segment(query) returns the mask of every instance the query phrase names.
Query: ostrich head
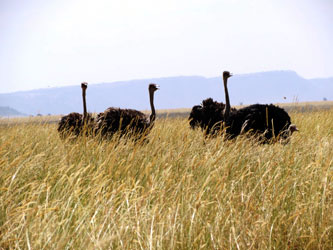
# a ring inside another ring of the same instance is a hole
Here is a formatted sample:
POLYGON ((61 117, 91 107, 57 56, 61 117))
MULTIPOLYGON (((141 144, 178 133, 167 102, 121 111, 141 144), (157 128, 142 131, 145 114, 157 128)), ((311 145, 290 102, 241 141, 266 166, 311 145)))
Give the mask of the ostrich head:
POLYGON ((152 93, 159 89, 159 85, 158 85, 154 83, 150 83, 148 89, 150 93, 152 93))
POLYGON ((294 132, 299 131, 295 124, 290 124, 288 128, 289 129, 287 129, 281 133, 280 140, 281 143, 284 144, 284 145, 289 143, 290 141, 291 136, 294 132))
POLYGON ((233 76, 232 73, 231 73, 228 71, 224 71, 223 74, 223 79, 226 80, 230 77, 233 76))
POLYGON ((289 128, 288 129, 289 133, 292 134, 297 131, 299 131, 299 130, 296 126, 295 124, 290 124, 289 128))
POLYGON ((81 84, 81 88, 84 90, 86 90, 88 85, 88 83, 86 82, 82 82, 81 84))

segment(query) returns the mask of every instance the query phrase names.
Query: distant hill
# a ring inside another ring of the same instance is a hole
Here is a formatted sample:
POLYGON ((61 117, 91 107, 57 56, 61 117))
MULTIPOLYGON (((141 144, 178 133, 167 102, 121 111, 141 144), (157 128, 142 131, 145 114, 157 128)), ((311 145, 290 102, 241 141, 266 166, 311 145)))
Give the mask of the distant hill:
MULTIPOLYGON (((100 112, 111 106, 133 108, 141 110, 149 110, 148 90, 147 87, 150 82, 154 82, 160 85, 161 89, 155 93, 155 105, 157 109, 189 108, 200 103, 204 98, 211 97, 216 100, 224 102, 224 92, 221 77, 206 78, 199 76, 180 76, 178 77, 171 77, 137 80, 110 83, 90 84, 87 90, 87 104, 89 112, 100 112)), ((231 105, 261 103, 321 101, 325 98, 328 100, 333 100, 333 78, 317 79, 304 79, 296 73, 292 71, 273 71, 257 73, 236 75, 229 79, 229 86, 231 105)), ((71 112, 82 112, 82 101, 80 83, 75 86, 43 89, 3 94, 0 94, 0 106, 9 106, 28 114, 65 114, 71 112)))
POLYGON ((24 114, 12 108, 7 106, 8 107, 4 107, 0 106, 0 117, 9 117, 22 116, 26 116, 26 114, 24 114))

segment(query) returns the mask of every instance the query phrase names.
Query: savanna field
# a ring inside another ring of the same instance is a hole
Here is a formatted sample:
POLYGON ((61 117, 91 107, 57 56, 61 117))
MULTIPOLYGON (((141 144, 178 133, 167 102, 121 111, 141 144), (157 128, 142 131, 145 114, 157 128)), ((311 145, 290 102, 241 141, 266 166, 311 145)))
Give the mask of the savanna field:
POLYGON ((146 142, 114 138, 108 142, 89 137, 82 137, 76 140, 62 141, 59 137, 56 124, 39 122, 36 118, 22 118, 12 123, 5 121, 0 126, 0 249, 297 249, 333 249, 333 109, 332 109, 303 112, 289 111, 293 123, 297 124, 300 132, 293 134, 289 144, 262 145, 249 138, 240 137, 233 141, 226 141, 222 137, 205 138, 200 130, 190 130, 187 118, 158 118, 146 142))

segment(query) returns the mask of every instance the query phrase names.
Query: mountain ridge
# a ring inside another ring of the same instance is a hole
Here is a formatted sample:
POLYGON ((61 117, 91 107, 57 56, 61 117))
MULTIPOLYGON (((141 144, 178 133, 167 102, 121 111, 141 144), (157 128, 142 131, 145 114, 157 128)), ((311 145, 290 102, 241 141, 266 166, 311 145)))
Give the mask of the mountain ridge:
MULTIPOLYGON (((162 109, 189 108, 200 103, 204 99, 211 97, 215 100, 224 102, 224 91, 221 77, 187 76, 175 76, 171 77, 165 77, 141 79, 108 83, 98 83, 89 85, 87 91, 87 106, 89 111, 94 112, 99 112, 103 111, 108 107, 134 108, 141 110, 150 110, 148 96, 148 83, 154 82, 160 85, 161 89, 155 93, 155 108, 162 109)), ((230 80, 228 84, 231 102, 232 105, 259 103, 273 103, 315 101, 319 101, 324 99, 333 100, 333 78, 325 78, 305 79, 293 71, 268 71, 262 72, 234 75, 230 80)), ((47 88, 25 91, 21 91, 10 93, 0 94, 0 106, 8 106, 27 114, 65 114, 71 112, 78 112, 82 113, 82 100, 80 84, 74 86, 70 86, 47 88)))
POLYGON ((10 107, 6 106, 0 106, 0 117, 12 117, 27 116, 27 115, 16 110, 10 107))

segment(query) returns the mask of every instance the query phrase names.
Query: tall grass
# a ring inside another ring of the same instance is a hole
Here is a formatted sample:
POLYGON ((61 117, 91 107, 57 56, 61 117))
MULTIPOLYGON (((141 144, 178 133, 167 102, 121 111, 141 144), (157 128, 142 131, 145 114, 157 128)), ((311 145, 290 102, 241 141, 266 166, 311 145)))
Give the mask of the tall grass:
POLYGON ((294 134, 289 144, 260 145, 246 138, 239 138, 234 141, 226 141, 221 138, 205 139, 200 131, 190 130, 186 119, 159 119, 145 142, 141 144, 124 138, 117 138, 107 141, 84 137, 77 140, 60 141, 55 124, 22 124, 0 128, 0 249, 106 249, 110 248, 133 249, 222 249, 226 248, 243 249, 289 248, 294 249, 333 249, 333 111, 329 110, 309 113, 292 113, 292 119, 299 127, 300 133, 294 134))

